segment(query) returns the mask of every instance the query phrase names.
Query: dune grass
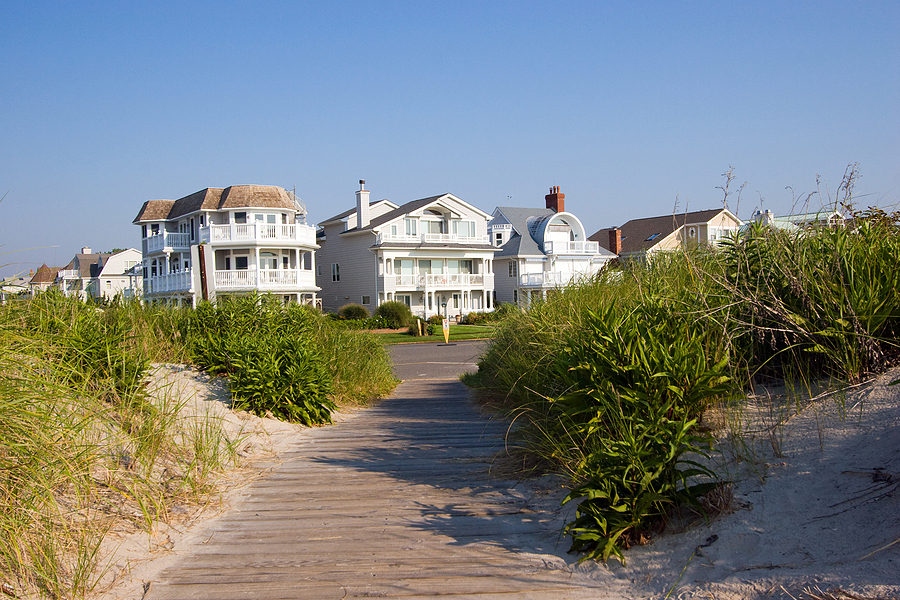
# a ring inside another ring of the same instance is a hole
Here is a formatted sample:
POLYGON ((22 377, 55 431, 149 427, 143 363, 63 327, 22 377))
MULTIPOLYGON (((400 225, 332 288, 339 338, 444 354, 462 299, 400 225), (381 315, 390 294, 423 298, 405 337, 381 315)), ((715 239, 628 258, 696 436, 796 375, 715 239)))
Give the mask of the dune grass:
POLYGON ((575 519, 567 528, 574 548, 593 558, 624 557, 621 551, 664 526, 668 514, 678 506, 691 505, 699 510, 703 497, 721 478, 694 459, 708 453, 714 442, 709 424, 703 422, 710 408, 731 406, 757 382, 784 380, 799 391, 824 378, 836 384, 855 382, 890 365, 898 356, 897 332, 900 325, 900 289, 895 266, 900 260, 898 219, 870 212, 848 226, 791 233, 756 226, 717 249, 688 248, 604 272, 591 281, 558 292, 501 322, 481 361, 478 375, 468 379, 502 397, 516 420, 520 445, 544 465, 570 474, 573 488, 567 500, 579 500, 575 519))
POLYGON ((222 473, 237 464, 239 439, 229 437, 218 418, 182 411, 186 400, 164 385, 147 388, 153 363, 197 362, 214 354, 202 351, 211 331, 233 346, 223 345, 224 361, 206 363, 230 370, 235 387, 262 411, 284 405, 286 398, 297 399, 325 422, 336 403, 363 403, 390 391, 394 384, 386 352, 374 336, 333 329, 320 315, 298 306, 282 310, 253 298, 220 308, 206 306, 205 312, 118 302, 94 306, 49 291, 34 298, 0 306, 0 584, 5 592, 52 598, 84 597, 102 577, 101 541, 111 528, 151 532, 157 522, 168 521, 173 506, 208 504, 222 473), (296 369, 260 367, 273 357, 289 360, 296 369), (222 332, 230 328, 241 335, 229 336, 222 332))

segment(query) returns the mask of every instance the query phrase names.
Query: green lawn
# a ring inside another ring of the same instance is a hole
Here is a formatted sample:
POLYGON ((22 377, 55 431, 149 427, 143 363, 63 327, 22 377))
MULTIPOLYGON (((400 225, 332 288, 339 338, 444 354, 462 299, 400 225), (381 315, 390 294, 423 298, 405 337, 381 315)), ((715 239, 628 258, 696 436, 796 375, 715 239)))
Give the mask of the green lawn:
MULTIPOLYGON (((450 340, 455 341, 490 338, 493 334, 493 327, 487 326, 463 325, 450 325, 450 340)), ((407 334, 405 330, 397 330, 397 332, 376 334, 384 344, 413 343, 436 342, 441 342, 444 340, 443 335, 415 337, 407 334)))

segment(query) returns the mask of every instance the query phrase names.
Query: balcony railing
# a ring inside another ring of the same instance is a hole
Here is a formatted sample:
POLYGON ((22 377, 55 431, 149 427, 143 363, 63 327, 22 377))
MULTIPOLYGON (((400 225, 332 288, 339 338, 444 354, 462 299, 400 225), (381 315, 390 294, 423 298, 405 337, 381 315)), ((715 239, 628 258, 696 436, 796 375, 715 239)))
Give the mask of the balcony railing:
POLYGON ((76 279, 81 278, 80 271, 76 270, 60 270, 57 274, 57 279, 76 279))
POLYGON ((396 289, 404 288, 412 290, 437 289, 457 289, 465 287, 479 287, 484 286, 487 277, 489 284, 492 279, 493 275, 475 274, 419 274, 417 275, 399 275, 387 276, 385 279, 388 284, 393 283, 396 289))
POLYGON ((315 245, 315 228, 307 225, 297 224, 281 224, 253 223, 243 224, 234 223, 223 225, 211 225, 200 229, 200 242, 213 244, 222 243, 247 242, 298 242, 311 246, 315 245))
POLYGON ((215 270, 215 286, 216 290, 277 289, 292 287, 298 287, 308 290, 315 287, 315 276, 312 270, 283 269, 264 269, 260 270, 215 270))
POLYGON ((559 287, 568 285, 582 278, 590 276, 590 274, 574 272, 543 272, 539 273, 532 273, 520 275, 518 284, 522 287, 559 287))
POLYGON ((142 247, 144 255, 156 252, 163 252, 166 248, 179 249, 186 249, 190 247, 190 233, 185 233, 161 232, 147 237, 142 240, 142 247))
POLYGON ((183 271, 148 277, 144 279, 144 288, 146 294, 152 294, 185 291, 190 291, 192 288, 191 270, 183 271))
POLYGON ((592 241, 547 241, 544 245, 546 254, 596 254, 600 251, 598 242, 592 241))
POLYGON ((442 234, 424 233, 416 236, 402 235, 396 235, 386 232, 378 233, 376 240, 376 244, 386 243, 385 242, 414 244, 431 243, 450 243, 468 245, 481 245, 488 244, 489 240, 488 236, 462 236, 455 234, 442 234))

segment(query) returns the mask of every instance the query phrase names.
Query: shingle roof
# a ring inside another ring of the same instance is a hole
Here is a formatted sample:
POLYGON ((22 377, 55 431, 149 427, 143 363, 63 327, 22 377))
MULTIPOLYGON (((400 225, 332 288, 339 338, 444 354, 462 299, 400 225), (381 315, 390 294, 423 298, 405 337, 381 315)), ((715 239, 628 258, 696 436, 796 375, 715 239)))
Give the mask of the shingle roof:
MULTIPOLYGON (((645 251, 651 248, 685 224, 696 224, 708 222, 724 210, 720 208, 684 213, 631 220, 620 227, 621 235, 621 254, 645 251)), ((587 239, 597 241, 601 247, 610 250, 608 232, 613 228, 606 228, 596 232, 587 239)))
POLYGON ((51 269, 45 262, 38 269, 28 283, 34 284, 51 283, 56 280, 56 275, 60 269, 55 267, 51 269))
MULTIPOLYGON (((411 201, 399 206, 399 207, 390 211, 371 220, 368 226, 361 228, 355 228, 349 231, 356 231, 371 230, 376 227, 408 213, 412 212, 430 204, 442 197, 449 194, 443 194, 411 201)), ((355 207, 352 212, 355 212, 355 207)))
POLYGON ((282 187, 259 185, 238 185, 225 188, 207 188, 176 200, 151 200, 144 203, 133 223, 158 220, 169 220, 201 210, 221 210, 237 208, 268 208, 295 209, 295 205, 286 191, 282 187))
POLYGON ((495 257, 500 258, 507 256, 543 256, 544 253, 529 233, 527 222, 530 217, 548 216, 556 213, 551 209, 512 207, 498 207, 497 209, 512 226, 516 233, 512 235, 509 241, 501 247, 501 251, 495 257))
MULTIPOLYGON (((323 221, 319 223, 321 225, 335 221, 339 221, 356 213, 357 209, 356 206, 353 207, 323 221)), ((393 205, 388 199, 383 199, 376 202, 370 204, 370 209, 376 206, 381 203, 387 203, 393 205)))

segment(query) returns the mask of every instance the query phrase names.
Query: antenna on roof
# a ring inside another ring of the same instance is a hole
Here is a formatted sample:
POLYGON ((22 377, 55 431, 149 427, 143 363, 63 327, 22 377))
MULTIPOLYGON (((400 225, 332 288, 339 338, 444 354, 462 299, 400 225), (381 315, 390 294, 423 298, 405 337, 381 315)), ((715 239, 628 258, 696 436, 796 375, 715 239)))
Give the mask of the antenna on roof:
POLYGON ((297 211, 295 218, 295 223, 306 224, 306 219, 307 211, 305 203, 296 194, 296 189, 294 185, 293 190, 287 193, 293 202, 297 211))

